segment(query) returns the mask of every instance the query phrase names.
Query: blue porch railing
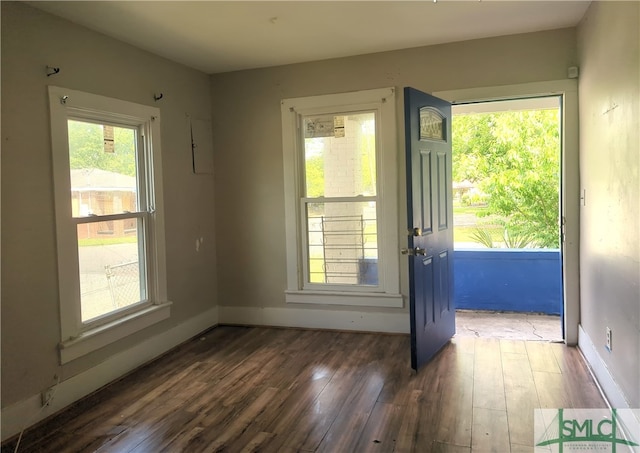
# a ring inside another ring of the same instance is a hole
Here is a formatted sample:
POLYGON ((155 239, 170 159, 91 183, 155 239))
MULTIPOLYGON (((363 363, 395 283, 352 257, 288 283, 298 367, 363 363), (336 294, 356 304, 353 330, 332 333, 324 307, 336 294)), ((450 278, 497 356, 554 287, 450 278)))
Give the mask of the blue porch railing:
POLYGON ((455 250, 454 255, 454 297, 456 308, 461 309, 530 312, 553 314, 562 314, 562 278, 560 250, 496 249, 474 249, 472 250, 455 250))

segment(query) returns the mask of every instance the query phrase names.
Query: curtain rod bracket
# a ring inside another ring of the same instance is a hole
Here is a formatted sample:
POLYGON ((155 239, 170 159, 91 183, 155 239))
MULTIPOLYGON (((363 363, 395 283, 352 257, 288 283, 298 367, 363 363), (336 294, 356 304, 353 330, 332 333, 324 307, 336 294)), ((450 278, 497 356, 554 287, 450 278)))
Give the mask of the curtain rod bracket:
POLYGON ((60 68, 58 67, 54 67, 47 65, 46 67, 47 73, 47 77, 57 74, 60 72, 60 68))

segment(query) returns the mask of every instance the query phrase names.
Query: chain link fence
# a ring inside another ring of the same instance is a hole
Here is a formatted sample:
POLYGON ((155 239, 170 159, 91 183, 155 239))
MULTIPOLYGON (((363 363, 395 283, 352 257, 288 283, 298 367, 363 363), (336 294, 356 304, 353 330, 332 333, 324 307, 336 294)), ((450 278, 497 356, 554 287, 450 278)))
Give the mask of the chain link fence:
POLYGON ((138 261, 124 263, 115 265, 105 265, 105 270, 113 307, 113 309, 120 308, 138 302, 141 298, 140 278, 139 265, 138 261))

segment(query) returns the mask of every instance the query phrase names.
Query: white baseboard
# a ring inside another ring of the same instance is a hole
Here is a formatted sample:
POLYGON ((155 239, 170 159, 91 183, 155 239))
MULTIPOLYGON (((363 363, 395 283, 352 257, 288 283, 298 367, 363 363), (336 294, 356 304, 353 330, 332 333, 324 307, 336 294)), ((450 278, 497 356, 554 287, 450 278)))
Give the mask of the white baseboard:
POLYGON ((164 353, 208 328, 218 324, 218 307, 209 310, 178 325, 164 333, 153 337, 129 349, 111 357, 94 367, 62 382, 56 386, 54 396, 49 406, 41 409, 41 398, 38 394, 2 409, 1 416, 1 436, 3 441, 17 434, 23 429, 27 428, 55 413, 78 400, 164 353))
POLYGON ((379 332, 390 333, 409 333, 410 326, 409 313, 405 312, 392 313, 384 312, 329 310, 301 308, 247 307, 219 306, 219 324, 230 324, 264 326, 293 327, 305 328, 379 332))
POLYGON ((610 405, 612 408, 629 409, 630 406, 622 391, 611 374, 606 364, 602 359, 595 346, 588 334, 584 331, 583 327, 579 324, 578 339, 578 346, 590 366, 591 370, 610 405))

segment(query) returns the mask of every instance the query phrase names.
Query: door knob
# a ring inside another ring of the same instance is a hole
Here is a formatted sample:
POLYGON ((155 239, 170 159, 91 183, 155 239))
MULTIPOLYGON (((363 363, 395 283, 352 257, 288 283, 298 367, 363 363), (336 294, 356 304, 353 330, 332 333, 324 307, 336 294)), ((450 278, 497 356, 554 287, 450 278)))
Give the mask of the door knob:
POLYGON ((415 228, 409 228, 408 231, 408 235, 411 236, 418 237, 416 236, 421 236, 421 229, 417 227, 413 227, 415 228))
POLYGON ((422 256, 426 255, 426 250, 418 247, 414 247, 416 248, 405 248, 401 249, 401 254, 411 256, 422 256))

